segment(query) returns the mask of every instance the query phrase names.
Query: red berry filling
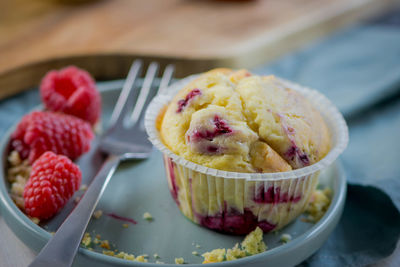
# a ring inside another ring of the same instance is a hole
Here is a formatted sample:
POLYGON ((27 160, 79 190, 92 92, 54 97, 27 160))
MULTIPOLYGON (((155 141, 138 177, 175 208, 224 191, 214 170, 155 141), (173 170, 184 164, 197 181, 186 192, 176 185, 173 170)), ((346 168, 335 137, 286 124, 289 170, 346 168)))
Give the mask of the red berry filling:
MULTIPOLYGON (((195 140, 201 139, 205 139, 211 141, 216 137, 225 134, 230 133, 234 132, 233 131, 228 125, 226 121, 222 119, 217 115, 215 115, 213 120, 214 126, 214 127, 213 131, 209 131, 207 130, 203 131, 195 130, 192 136, 194 136, 189 140, 197 141, 195 140)), ((209 148, 212 150, 215 148, 209 148)))
POLYGON ((166 161, 166 165, 168 166, 169 177, 171 182, 172 189, 171 187, 170 191, 173 198, 179 207, 178 192, 178 188, 176 184, 176 181, 174 167, 175 163, 173 162, 171 158, 166 158, 168 159, 163 159, 166 161))
POLYGON ((281 193, 281 188, 272 186, 267 189, 267 191, 266 192, 263 186, 258 188, 256 196, 254 198, 254 202, 259 203, 264 203, 273 204, 284 203, 293 202, 295 203, 301 200, 301 196, 289 196, 288 192, 281 193))
POLYGON ((285 154, 286 157, 293 161, 296 157, 297 158, 302 162, 303 166, 306 166, 310 164, 310 162, 308 156, 295 145, 293 144, 285 154))
POLYGON ((185 99, 182 99, 177 102, 178 107, 176 112, 178 113, 182 112, 185 107, 187 106, 191 99, 198 95, 201 95, 201 93, 200 89, 195 88, 186 95, 185 99))
POLYGON ((200 220, 200 224, 206 227, 220 232, 238 235, 242 235, 247 234, 254 230, 258 226, 265 232, 270 232, 277 226, 265 220, 259 221, 257 217, 248 209, 244 209, 244 212, 242 213, 234 209, 227 211, 226 206, 224 211, 212 216, 204 216, 197 214, 194 215, 200 220))

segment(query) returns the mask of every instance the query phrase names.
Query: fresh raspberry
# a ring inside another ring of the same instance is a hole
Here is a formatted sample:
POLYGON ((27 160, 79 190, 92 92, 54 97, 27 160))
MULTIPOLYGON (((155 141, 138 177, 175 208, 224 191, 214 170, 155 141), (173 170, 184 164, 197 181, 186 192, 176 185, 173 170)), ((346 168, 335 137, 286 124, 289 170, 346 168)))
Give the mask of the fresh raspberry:
POLYGON ((93 125, 98 121, 101 111, 101 97, 96 88, 95 82, 88 72, 85 71, 74 66, 70 66, 58 71, 54 70, 47 73, 43 79, 40 86, 40 92, 42 101, 47 109, 53 111, 59 111, 64 113, 73 115, 87 121, 93 125))
POLYGON ((47 111, 35 111, 24 116, 17 126, 16 130, 11 134, 11 149, 18 151, 22 158, 28 158, 31 164, 45 152, 50 151, 67 156, 72 160, 77 158, 90 149, 90 143, 94 136, 90 124, 76 117, 64 114, 47 111))
POLYGON ((41 219, 47 219, 51 217, 59 211, 79 188, 82 175, 79 167, 66 157, 62 155, 57 155, 49 151, 44 154, 34 162, 29 179, 25 186, 23 195, 25 204, 25 211, 29 216, 41 219))

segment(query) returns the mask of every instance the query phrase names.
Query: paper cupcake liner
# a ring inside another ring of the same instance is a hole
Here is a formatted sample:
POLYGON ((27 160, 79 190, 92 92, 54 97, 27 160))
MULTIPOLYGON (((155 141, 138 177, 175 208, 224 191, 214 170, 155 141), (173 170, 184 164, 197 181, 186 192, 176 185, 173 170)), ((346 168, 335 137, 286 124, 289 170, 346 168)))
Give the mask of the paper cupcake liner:
POLYGON ((324 96, 318 92, 281 79, 286 86, 302 93, 322 115, 330 131, 332 142, 332 147, 329 153, 320 161, 307 167, 286 172, 270 173, 244 173, 223 171, 199 165, 189 161, 177 155, 168 149, 162 142, 155 122, 162 108, 169 103, 177 92, 192 80, 199 76, 194 74, 174 84, 152 100, 146 112, 145 125, 150 140, 163 154, 169 188, 171 193, 182 213, 188 218, 194 222, 215 230, 236 234, 246 234, 258 226, 265 232, 279 229, 288 224, 304 211, 311 195, 317 184, 320 171, 335 161, 347 146, 348 140, 348 131, 347 126, 342 116, 335 106, 324 96))

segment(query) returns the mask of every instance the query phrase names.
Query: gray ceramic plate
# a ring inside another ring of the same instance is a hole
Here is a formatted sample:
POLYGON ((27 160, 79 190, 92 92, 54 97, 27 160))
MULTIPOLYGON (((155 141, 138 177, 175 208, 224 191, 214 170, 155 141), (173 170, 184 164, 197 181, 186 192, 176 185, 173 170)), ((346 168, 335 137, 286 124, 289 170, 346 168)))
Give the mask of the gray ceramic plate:
MULTIPOLYGON (((236 243, 241 241, 243 237, 220 234, 193 224, 180 213, 169 192, 166 181, 160 152, 154 151, 148 160, 125 163, 120 166, 112 179, 100 201, 98 207, 105 213, 112 213, 131 218, 137 221, 137 225, 131 225, 126 229, 122 225, 126 222, 104 215, 99 219, 90 221, 88 232, 102 235, 102 239, 108 239, 111 244, 115 244, 116 249, 136 255, 149 254, 149 262, 156 262, 152 256, 155 252, 162 258, 158 260, 168 263, 173 263, 175 257, 183 257, 187 263, 195 265, 201 263, 202 258, 192 254, 193 250, 202 253, 217 248, 230 248, 236 243), (155 221, 149 222, 143 219, 143 212, 151 212, 155 221), (202 248, 196 248, 192 243, 199 244, 202 248)), ((321 186, 329 186, 334 192, 331 206, 323 218, 316 224, 305 223, 299 219, 286 227, 279 233, 289 233, 293 238, 291 242, 284 244, 279 242, 280 234, 273 233, 265 235, 264 239, 269 249, 263 253, 234 261, 207 265, 212 266, 292 266, 302 261, 314 253, 325 241, 336 225, 342 213, 345 199, 346 185, 346 179, 341 164, 336 162, 321 174, 321 186)), ((15 205, 8 195, 9 185, 5 179, 6 149, 9 135, 5 136, 1 148, 3 157, 0 163, 1 174, 0 181, 0 206, 2 215, 9 226, 21 240, 37 252, 51 237, 49 231, 55 231, 74 205, 73 200, 54 218, 38 226, 32 222, 15 205)), ((81 248, 73 266, 153 266, 153 264, 132 262, 108 256, 81 248)), ((122 86, 122 81, 99 83, 99 87, 102 92, 103 102, 103 122, 107 122, 122 86)), ((93 176, 102 160, 101 156, 94 150, 78 160, 83 172, 83 183, 87 184, 91 181, 87 178, 93 176)), ((161 266, 176 266, 174 263, 161 266)))

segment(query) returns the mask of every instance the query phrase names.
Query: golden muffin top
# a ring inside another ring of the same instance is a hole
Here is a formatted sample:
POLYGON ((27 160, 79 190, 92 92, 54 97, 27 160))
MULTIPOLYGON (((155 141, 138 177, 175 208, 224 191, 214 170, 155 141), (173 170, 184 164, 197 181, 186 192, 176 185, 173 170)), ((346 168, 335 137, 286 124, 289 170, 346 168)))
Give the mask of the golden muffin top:
POLYGON ((162 140, 169 149, 178 155, 188 160, 201 165, 226 171, 245 172, 277 172, 300 168, 317 162, 327 154, 330 148, 330 138, 327 126, 319 113, 306 98, 296 91, 285 87, 283 83, 273 76, 256 76, 245 70, 234 71, 229 69, 215 69, 203 74, 180 90, 160 116, 158 124, 162 140))

